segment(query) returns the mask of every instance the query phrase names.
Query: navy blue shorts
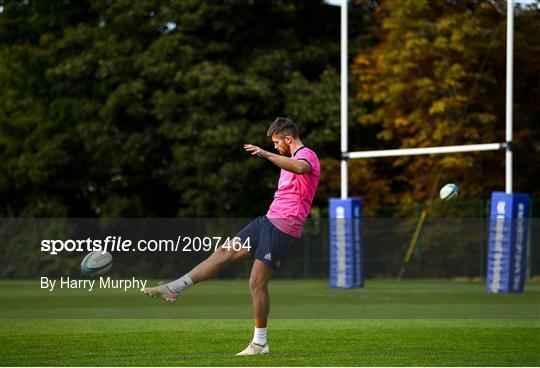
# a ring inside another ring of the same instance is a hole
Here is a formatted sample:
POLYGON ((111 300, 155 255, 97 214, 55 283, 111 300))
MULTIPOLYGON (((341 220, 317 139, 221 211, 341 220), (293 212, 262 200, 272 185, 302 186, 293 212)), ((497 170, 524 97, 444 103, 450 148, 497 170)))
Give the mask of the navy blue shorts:
POLYGON ((283 232, 274 226, 266 216, 261 216, 254 219, 248 224, 236 235, 244 243, 249 238, 250 251, 253 257, 265 263, 275 270, 279 267, 281 262, 295 245, 301 240, 283 232))

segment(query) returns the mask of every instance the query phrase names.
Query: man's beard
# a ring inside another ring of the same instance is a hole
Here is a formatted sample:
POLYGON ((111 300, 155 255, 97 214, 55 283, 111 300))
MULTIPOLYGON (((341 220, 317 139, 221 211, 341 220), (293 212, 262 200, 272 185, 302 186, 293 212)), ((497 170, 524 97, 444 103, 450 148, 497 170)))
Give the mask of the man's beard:
POLYGON ((288 149, 287 150, 282 152, 281 155, 288 157, 292 156, 291 155, 291 153, 290 148, 288 149))

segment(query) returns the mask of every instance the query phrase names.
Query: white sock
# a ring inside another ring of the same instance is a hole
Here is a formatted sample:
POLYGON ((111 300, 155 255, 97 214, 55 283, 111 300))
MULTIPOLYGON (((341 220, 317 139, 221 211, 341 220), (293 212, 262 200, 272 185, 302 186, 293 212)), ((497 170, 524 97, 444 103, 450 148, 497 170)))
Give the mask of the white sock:
POLYGON ((265 328, 259 328, 255 327, 254 329, 254 333, 253 342, 258 345, 265 345, 267 342, 267 338, 266 336, 267 330, 266 326, 265 328))
POLYGON ((171 292, 175 293, 179 293, 185 289, 193 285, 193 282, 189 274, 185 274, 185 275, 178 279, 167 284, 166 285, 170 290, 171 292))

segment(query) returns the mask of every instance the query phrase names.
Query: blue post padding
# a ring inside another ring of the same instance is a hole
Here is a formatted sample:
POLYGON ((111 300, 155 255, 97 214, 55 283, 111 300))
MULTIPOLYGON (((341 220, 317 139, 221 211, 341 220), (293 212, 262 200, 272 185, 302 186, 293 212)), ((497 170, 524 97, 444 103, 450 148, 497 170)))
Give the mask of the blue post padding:
POLYGON ((364 269, 363 265, 364 259, 363 241, 362 202, 360 198, 341 199, 332 197, 329 201, 330 216, 329 249, 330 286, 333 288, 362 288, 364 285, 364 269))
POLYGON ((493 192, 491 199, 490 219, 488 243, 487 276, 486 290, 490 293, 507 293, 512 292, 523 293, 526 274, 526 266, 529 205, 530 201, 528 194, 513 193, 509 194, 502 192, 493 192))

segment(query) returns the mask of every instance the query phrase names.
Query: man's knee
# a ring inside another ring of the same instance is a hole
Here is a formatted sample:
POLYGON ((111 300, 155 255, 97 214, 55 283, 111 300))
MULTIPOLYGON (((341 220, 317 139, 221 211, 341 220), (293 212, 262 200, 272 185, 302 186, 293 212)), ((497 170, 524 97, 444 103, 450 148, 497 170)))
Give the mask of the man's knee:
POLYGON ((255 274, 254 276, 253 273, 250 277, 249 282, 249 286, 252 293, 266 292, 268 283, 267 279, 261 276, 255 274))

